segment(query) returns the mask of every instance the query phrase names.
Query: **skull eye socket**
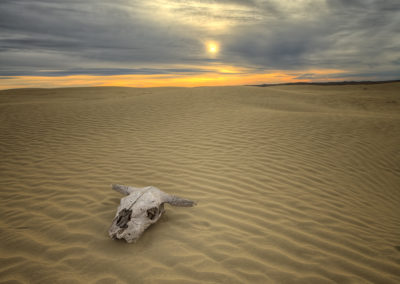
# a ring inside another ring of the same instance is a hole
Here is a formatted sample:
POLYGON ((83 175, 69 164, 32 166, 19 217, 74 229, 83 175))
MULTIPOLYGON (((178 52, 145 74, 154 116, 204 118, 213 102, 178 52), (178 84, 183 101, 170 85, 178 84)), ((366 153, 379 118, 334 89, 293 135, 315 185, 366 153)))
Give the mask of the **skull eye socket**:
POLYGON ((119 212, 118 218, 116 224, 118 226, 121 228, 128 228, 127 222, 128 223, 130 221, 131 217, 132 210, 129 210, 124 208, 124 209, 119 212))
POLYGON ((153 207, 153 208, 147 210, 147 217, 152 220, 157 216, 158 212, 159 211, 157 207, 153 207))

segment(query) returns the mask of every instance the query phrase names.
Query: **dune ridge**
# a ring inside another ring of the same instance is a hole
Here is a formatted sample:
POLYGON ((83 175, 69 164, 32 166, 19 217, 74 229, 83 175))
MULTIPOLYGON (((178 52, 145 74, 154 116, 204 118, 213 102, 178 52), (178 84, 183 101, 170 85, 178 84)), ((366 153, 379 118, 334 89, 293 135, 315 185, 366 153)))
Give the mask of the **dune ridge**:
POLYGON ((376 85, 308 86, 165 88, 138 89, 113 87, 15 90, 0 91, 0 236, 0 282, 8 283, 169 283, 400 283, 400 191, 400 96, 400 82, 376 85), (110 189, 112 183, 140 186, 154 185, 167 192, 198 201, 194 209, 166 207, 166 214, 133 245, 108 239, 107 233, 121 196, 110 189))

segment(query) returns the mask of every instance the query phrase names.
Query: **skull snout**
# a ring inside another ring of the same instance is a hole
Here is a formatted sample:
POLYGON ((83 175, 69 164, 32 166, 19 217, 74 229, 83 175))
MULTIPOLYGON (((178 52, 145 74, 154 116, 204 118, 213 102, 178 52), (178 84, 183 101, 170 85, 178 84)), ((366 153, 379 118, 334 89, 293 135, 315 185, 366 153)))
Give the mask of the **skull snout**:
POLYGON ((114 219, 109 231, 109 236, 113 239, 124 239, 128 242, 135 242, 148 227, 158 221, 158 220, 164 212, 164 204, 154 204, 153 202, 153 206, 143 208, 139 205, 132 207, 124 208, 119 211, 117 215, 114 219))

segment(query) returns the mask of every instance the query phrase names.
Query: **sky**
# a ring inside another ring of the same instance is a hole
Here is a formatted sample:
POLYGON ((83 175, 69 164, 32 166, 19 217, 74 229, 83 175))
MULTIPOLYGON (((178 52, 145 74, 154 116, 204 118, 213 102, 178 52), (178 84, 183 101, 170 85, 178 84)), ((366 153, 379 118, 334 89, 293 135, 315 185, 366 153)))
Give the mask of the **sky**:
POLYGON ((400 0, 169 0, 112 0, 0 0, 0 89, 40 87, 89 86, 129 86, 134 87, 232 85, 296 82, 300 81, 387 80, 400 79, 400 0))

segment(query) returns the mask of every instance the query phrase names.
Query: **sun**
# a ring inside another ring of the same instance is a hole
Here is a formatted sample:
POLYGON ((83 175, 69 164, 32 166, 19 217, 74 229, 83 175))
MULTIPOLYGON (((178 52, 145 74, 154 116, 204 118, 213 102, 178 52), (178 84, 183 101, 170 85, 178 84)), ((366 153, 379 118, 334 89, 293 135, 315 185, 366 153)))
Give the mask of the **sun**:
POLYGON ((207 50, 210 54, 214 54, 218 53, 219 49, 219 45, 217 43, 213 42, 208 42, 207 45, 207 50))

